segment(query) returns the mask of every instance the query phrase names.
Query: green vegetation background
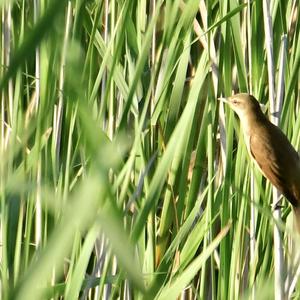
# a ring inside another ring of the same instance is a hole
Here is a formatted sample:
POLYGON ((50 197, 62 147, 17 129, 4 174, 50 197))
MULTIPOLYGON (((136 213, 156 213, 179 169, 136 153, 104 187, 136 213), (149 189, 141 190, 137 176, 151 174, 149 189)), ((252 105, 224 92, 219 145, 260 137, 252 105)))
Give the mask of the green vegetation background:
MULTIPOLYGON (((298 0, 270 1, 270 12, 273 37, 266 38, 262 0, 245 2, 234 0, 164 0, 131 0, 75 1, 55 0, 14 1, 0 0, 2 19, 1 27, 0 116, 0 230, 1 299, 175 299, 181 295, 187 299, 273 299, 274 288, 273 221, 271 209, 271 188, 249 162, 238 124, 232 113, 217 102, 217 97, 235 92, 250 92, 269 108, 270 82, 267 64, 267 49, 272 49, 274 66, 275 90, 279 99, 283 96, 280 126, 298 150, 300 136, 299 97, 300 29, 298 0), (251 192, 251 177, 256 187, 251 192)), ((293 299, 299 299, 299 287, 296 283, 293 299)), ((286 240, 282 241, 287 259, 289 255, 286 240)), ((283 221, 288 216, 289 208, 285 203, 283 221)))

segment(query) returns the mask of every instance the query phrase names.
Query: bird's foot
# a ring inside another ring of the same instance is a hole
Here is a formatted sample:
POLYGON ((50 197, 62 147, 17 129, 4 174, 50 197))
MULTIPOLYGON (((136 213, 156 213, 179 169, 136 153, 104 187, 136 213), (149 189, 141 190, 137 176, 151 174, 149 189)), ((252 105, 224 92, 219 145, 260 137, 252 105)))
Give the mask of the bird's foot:
POLYGON ((274 204, 271 205, 273 211, 280 209, 281 209, 285 206, 281 205, 281 200, 280 200, 278 201, 274 204))

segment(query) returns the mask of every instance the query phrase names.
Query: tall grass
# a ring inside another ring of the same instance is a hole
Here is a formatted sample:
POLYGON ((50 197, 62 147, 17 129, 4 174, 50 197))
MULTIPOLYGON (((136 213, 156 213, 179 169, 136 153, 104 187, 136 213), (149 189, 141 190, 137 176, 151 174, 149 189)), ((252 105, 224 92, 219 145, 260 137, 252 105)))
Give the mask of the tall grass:
POLYGON ((296 300, 300 294, 296 267, 287 268, 292 256, 284 232, 291 233, 284 226, 290 209, 283 201, 282 219, 278 216, 274 219, 271 206, 271 187, 250 162, 237 121, 232 112, 216 100, 219 95, 230 95, 235 92, 251 92, 273 113, 275 105, 267 99, 282 100, 280 126, 298 150, 300 136, 299 99, 300 30, 298 1, 219 1, 189 0, 83 1, 8 0, 0 2, 2 16, 1 31, 1 67, 0 74, 1 104, 0 131, 1 299, 175 299, 180 296, 189 299, 281 299, 288 295, 296 300), (273 223, 278 225, 276 248, 273 243, 273 223), (284 253, 277 262, 278 248, 284 253))

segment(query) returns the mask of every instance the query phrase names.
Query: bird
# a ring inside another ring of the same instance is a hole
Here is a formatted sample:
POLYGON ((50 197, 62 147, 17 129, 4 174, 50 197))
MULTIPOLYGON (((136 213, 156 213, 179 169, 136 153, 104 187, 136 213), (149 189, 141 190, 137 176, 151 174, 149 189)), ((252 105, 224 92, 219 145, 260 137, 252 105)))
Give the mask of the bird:
POLYGON ((294 225, 296 230, 300 233, 300 160, 299 155, 281 129, 272 123, 262 111, 258 100, 253 96, 247 93, 241 93, 225 98, 218 98, 219 100, 228 104, 231 109, 238 115, 243 133, 244 138, 247 149, 250 156, 261 172, 285 197, 291 204, 294 215, 294 225))

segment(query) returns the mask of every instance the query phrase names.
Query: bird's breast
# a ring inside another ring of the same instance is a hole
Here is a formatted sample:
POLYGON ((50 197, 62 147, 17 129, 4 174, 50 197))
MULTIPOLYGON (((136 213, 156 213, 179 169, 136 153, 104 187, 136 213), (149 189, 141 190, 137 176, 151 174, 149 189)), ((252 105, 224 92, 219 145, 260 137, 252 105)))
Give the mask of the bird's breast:
POLYGON ((247 150, 248 153, 251 158, 252 162, 254 162, 255 165, 266 178, 266 175, 260 166, 256 159, 253 155, 251 150, 251 146, 250 142, 251 138, 251 133, 253 129, 249 126, 249 122, 244 122, 248 120, 243 119, 243 122, 241 119, 241 125, 242 127, 244 140, 247 150))

